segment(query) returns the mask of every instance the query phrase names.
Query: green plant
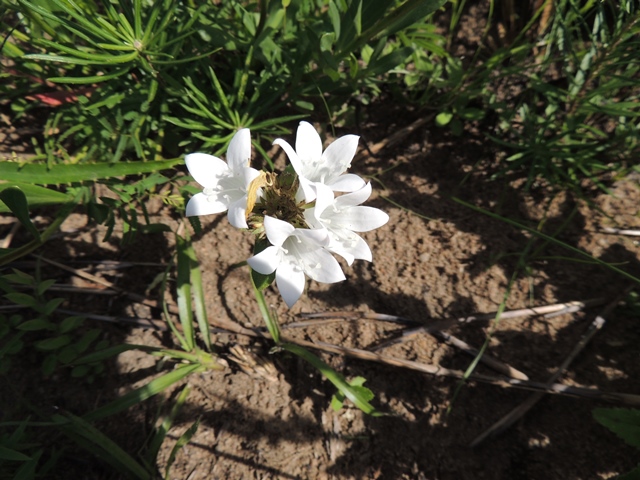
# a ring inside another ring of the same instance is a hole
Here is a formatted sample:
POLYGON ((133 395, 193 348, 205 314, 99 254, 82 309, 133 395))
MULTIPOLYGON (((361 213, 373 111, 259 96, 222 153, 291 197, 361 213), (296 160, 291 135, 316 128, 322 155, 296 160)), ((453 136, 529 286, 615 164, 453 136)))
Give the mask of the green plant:
POLYGON ((5 274, 0 277, 0 289, 6 293, 2 296, 18 308, 26 307, 28 314, 21 310, 7 318, 3 316, 1 337, 3 339, 0 357, 0 374, 7 374, 11 367, 12 359, 24 356, 26 346, 32 346, 44 356, 39 361, 43 375, 50 376, 59 365, 70 367, 72 377, 86 377, 90 380, 104 369, 100 362, 75 366, 73 361, 90 349, 99 350, 106 347, 106 342, 98 340, 102 330, 97 328, 81 331, 85 318, 78 316, 61 316, 56 311, 65 298, 49 298, 48 289, 55 284, 55 280, 42 280, 37 270, 35 277, 14 268, 13 273, 5 274))
MULTIPOLYGON (((598 408, 593 411, 594 418, 601 424, 610 430, 623 440, 628 444, 640 449, 640 410, 634 409, 606 408, 598 408)), ((636 480, 640 478, 640 463, 635 469, 625 474, 615 477, 619 480, 636 480)))

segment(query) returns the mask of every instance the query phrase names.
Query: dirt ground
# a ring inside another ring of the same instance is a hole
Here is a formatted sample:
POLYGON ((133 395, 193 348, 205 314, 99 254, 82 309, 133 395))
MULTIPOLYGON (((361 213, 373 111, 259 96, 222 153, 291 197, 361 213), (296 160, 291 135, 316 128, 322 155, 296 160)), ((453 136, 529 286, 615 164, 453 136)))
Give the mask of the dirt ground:
MULTIPOLYGON (((509 430, 471 449, 470 442, 532 394, 526 391, 469 381, 456 393, 459 381, 368 361, 322 354, 323 358, 350 378, 363 375, 375 396, 374 405, 389 416, 369 417, 349 405, 337 413, 330 408, 333 386, 300 360, 281 353, 269 356, 270 342, 235 334, 216 333, 216 347, 224 358, 232 345, 241 345, 274 361, 278 379, 245 373, 232 362, 227 370, 190 376, 191 393, 157 461, 161 472, 176 439, 199 418, 200 426, 192 440, 178 455, 170 474, 172 479, 272 478, 277 479, 583 479, 610 478, 635 466, 639 454, 593 420, 591 410, 604 402, 560 395, 546 396, 509 430)), ((592 192, 593 208, 564 195, 552 197, 544 189, 523 190, 518 182, 487 182, 496 153, 470 134, 464 140, 426 129, 410 136, 402 146, 374 157, 363 153, 353 162, 353 170, 375 182, 371 204, 390 213, 389 225, 365 236, 372 249, 375 261, 343 265, 348 280, 335 286, 309 282, 307 294, 289 311, 273 289, 267 294, 283 325, 300 320, 298 313, 340 310, 389 314, 429 323, 497 311, 528 240, 527 234, 451 200, 453 196, 533 226, 547 214, 547 233, 569 220, 558 238, 639 276, 640 249, 633 237, 600 233, 602 227, 640 228, 640 192, 636 177, 612 183, 612 195, 592 192)), ((110 242, 101 242, 101 230, 86 224, 83 215, 73 216, 41 251, 45 257, 95 273, 129 291, 143 294, 171 256, 172 235, 144 235, 128 246, 119 246, 117 233, 110 242), (100 273, 84 262, 132 262, 128 269, 100 273)), ((203 218, 203 233, 194 240, 202 269, 211 324, 262 327, 261 317, 250 290, 246 268, 233 268, 250 255, 251 238, 230 226, 223 215, 203 218)), ((526 373, 531 380, 544 382, 569 354, 603 305, 570 315, 502 320, 497 324, 487 353, 526 373)), ((517 274, 506 304, 511 309, 598 298, 611 302, 630 282, 601 266, 559 259, 572 255, 558 246, 549 246, 517 274)), ((156 376, 156 358, 130 351, 107 364, 107 374, 90 385, 61 371, 47 379, 25 367, 12 371, 13 399, 23 396, 43 408, 64 408, 80 415, 156 376)), ((606 323, 574 361, 560 381, 615 392, 640 394, 639 321, 621 307, 605 317, 606 323)), ((403 326, 391 323, 346 320, 286 331, 292 337, 368 350, 397 335, 403 326)), ((384 350, 385 355, 456 369, 466 370, 472 357, 428 334, 422 332, 384 350)), ((160 411, 168 409, 157 397, 99 425, 133 455, 139 451, 160 411)), ((67 307, 98 314, 160 319, 159 313, 120 297, 70 295, 67 307)), ((170 336, 149 330, 105 324, 105 337, 114 342, 172 346, 170 336)), ((119 478, 81 449, 67 468, 78 473, 74 478, 119 478)), ((451 327, 447 332, 480 349, 491 326, 489 321, 451 327)), ((396 126, 372 124, 361 130, 362 146, 385 137, 396 126)), ((43 276, 79 286, 96 286, 54 269, 43 267, 43 276)), ((154 217, 178 228, 180 215, 165 206, 154 217)), ((481 363, 477 372, 497 375, 481 363)), ((0 394, 4 406, 12 400, 0 394)))

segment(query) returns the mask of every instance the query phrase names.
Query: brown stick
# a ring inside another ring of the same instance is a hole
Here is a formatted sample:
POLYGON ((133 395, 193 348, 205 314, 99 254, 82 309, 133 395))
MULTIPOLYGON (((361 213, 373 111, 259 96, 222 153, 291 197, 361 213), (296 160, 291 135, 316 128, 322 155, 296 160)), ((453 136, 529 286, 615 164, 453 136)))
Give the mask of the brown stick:
MULTIPOLYGON (((605 299, 598 298, 590 300, 577 301, 506 311, 500 315, 500 319, 510 319, 523 317, 543 315, 548 318, 562 314, 575 312, 590 306, 602 304, 605 299)), ((496 319, 497 312, 483 314, 476 314, 466 317, 441 321, 404 330, 401 336, 382 343, 375 348, 380 350, 405 341, 420 333, 429 333, 447 329, 456 325, 470 323, 476 321, 486 321, 496 319)), ((346 311, 337 311, 335 312, 303 313, 298 315, 305 318, 316 319, 324 319, 315 325, 345 320, 352 321, 361 319, 393 322, 407 324, 417 324, 424 323, 402 317, 384 314, 346 311)), ((313 322, 296 322, 288 325, 288 328, 293 328, 313 325, 313 322)))
MULTIPOLYGON (((585 333, 567 357, 547 381, 547 385, 553 384, 561 377, 572 362, 584 348, 595 334, 602 328, 605 323, 604 316, 608 316, 618 303, 627 295, 631 288, 630 286, 625 291, 618 295, 614 301, 609 303, 590 325, 585 333)), ((512 410, 471 442, 470 446, 475 447, 491 436, 497 435, 505 431, 530 410, 544 396, 544 392, 538 392, 531 396, 521 404, 512 410)))
POLYGON ((603 227, 602 230, 603 233, 614 234, 632 236, 640 236, 640 230, 622 229, 606 227, 603 227))
MULTIPOLYGON (((520 379, 495 377, 476 373, 469 376, 469 380, 482 382, 506 388, 516 388, 537 391, 541 391, 545 393, 590 398, 597 400, 640 407, 640 395, 617 393, 607 393, 591 388, 579 386, 569 386, 561 384, 547 384, 520 379)), ((460 379, 465 378, 464 372, 433 365, 382 355, 374 352, 352 348, 333 345, 322 342, 315 343, 282 336, 282 341, 292 343, 309 348, 335 354, 343 355, 364 360, 371 361, 439 376, 445 376, 460 379)), ((211 330, 215 333, 234 333, 256 337, 268 338, 268 334, 254 329, 248 329, 241 326, 232 321, 216 322, 220 329, 211 330)), ((104 316, 93 316, 89 318, 105 321, 104 316)))
MULTIPOLYGON (((582 397, 640 407, 640 395, 602 392, 596 389, 580 386, 570 386, 556 383, 548 384, 541 382, 527 381, 509 378, 504 378, 475 373, 468 377, 468 380, 477 381, 507 388, 516 388, 553 394, 582 397)), ((465 378, 464 372, 433 365, 387 356, 364 350, 334 345, 321 342, 312 342, 282 337, 282 341, 330 353, 344 355, 364 360, 376 362, 439 376, 444 376, 461 379, 465 378)))
MULTIPOLYGON (((529 378, 526 374, 515 368, 485 353, 480 357, 480 361, 499 373, 501 373, 509 377, 521 380, 529 380, 529 378)), ((434 332, 435 336, 440 338, 446 343, 476 358, 480 353, 480 351, 454 336, 443 332, 434 332)))
MULTIPOLYGON (((73 268, 58 262, 51 260, 39 255, 33 255, 36 257, 47 263, 69 272, 79 277, 99 285, 102 285, 119 293, 135 302, 154 308, 162 308, 159 302, 134 293, 129 292, 104 279, 81 270, 73 268)), ((178 306, 171 304, 167 304, 167 307, 170 312, 176 314, 178 313, 178 306)))
POLYGON ((395 145, 403 140, 418 128, 430 121, 434 118, 435 114, 431 114, 420 118, 409 125, 400 129, 390 136, 379 142, 371 146, 367 149, 371 154, 375 155, 385 148, 395 145))

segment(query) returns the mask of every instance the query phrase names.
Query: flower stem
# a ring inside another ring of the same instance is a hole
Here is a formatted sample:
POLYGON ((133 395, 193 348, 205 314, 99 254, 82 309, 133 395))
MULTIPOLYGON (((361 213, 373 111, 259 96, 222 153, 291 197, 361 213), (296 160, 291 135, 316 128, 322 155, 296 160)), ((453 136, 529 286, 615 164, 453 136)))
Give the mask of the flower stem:
POLYGON ((279 325, 275 313, 268 306, 262 290, 257 287, 254 280, 253 275, 250 275, 254 291, 254 294, 258 303, 261 313, 265 321, 268 330, 275 343, 278 345, 280 344, 280 334, 279 325))

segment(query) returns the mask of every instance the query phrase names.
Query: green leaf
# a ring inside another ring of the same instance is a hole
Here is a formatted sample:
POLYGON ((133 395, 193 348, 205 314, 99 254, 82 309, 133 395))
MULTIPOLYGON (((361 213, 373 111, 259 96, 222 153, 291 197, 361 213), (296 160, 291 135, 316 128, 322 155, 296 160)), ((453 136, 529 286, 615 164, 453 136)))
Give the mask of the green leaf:
POLYGON ((485 111, 480 109, 474 108, 467 108, 459 111, 458 113, 460 117, 466 120, 479 120, 483 119, 485 115, 485 111))
MULTIPOLYGON (((26 183, 13 182, 9 183, 0 183, 0 190, 16 188, 22 191, 26 197, 28 204, 31 208, 64 203, 71 201, 72 197, 67 194, 43 187, 26 183)), ((11 211, 4 203, 0 203, 0 213, 7 213, 11 211)), ((2 169, 1 164, 0 169, 2 169)))
POLYGON ((17 305, 21 305, 29 307, 34 309, 38 307, 38 303, 34 297, 30 295, 23 293, 18 292, 10 293, 3 296, 17 305))
POLYGON ((52 375, 56 367, 58 362, 58 358, 56 354, 48 354, 42 363, 42 372, 44 376, 48 376, 52 375))
POLYGON ((372 77, 384 74, 393 69, 406 60, 413 52, 413 48, 409 47, 397 49, 386 55, 377 59, 365 70, 366 74, 372 77))
POLYGON ((99 430, 82 418, 68 413, 64 415, 55 415, 51 418, 58 424, 58 428, 66 435, 73 440, 80 446, 107 462, 123 474, 130 475, 140 480, 151 479, 152 475, 139 463, 108 437, 99 430))
POLYGON ((146 456, 147 462, 150 464, 155 464, 158 453, 175 419, 185 403, 190 390, 189 386, 186 384, 178 396, 169 414, 158 427, 150 442, 146 456))
POLYGON ((15 461, 28 461, 32 458, 18 451, 10 449, 1 445, 0 446, 0 459, 4 460, 15 461))
POLYGON ((614 479, 617 480, 640 480, 640 466, 639 464, 636 468, 629 472, 625 474, 620 475, 614 479))
POLYGON ((29 217, 29 209, 26 196, 23 191, 18 188, 10 187, 0 191, 0 199, 11 211, 26 229, 39 241, 41 235, 29 217))
MULTIPOLYGON (((365 377, 356 377, 348 382, 354 391, 364 399, 367 401, 373 400, 374 396, 373 392, 369 389, 363 386, 366 381, 365 377)), ((331 402, 331 406, 334 411, 339 411, 343 406, 344 401, 346 397, 344 393, 340 391, 333 395, 331 402)))
POLYGON ((90 164, 65 164, 49 167, 44 164, 23 164, 16 162, 0 162, 0 178, 9 182, 20 182, 43 185, 52 185, 90 181, 130 175, 137 175, 169 169, 184 162, 182 158, 170 160, 143 162, 98 163, 90 164))
POLYGON ((190 259, 188 254, 189 242, 184 238, 177 236, 177 299, 180 322, 183 328, 185 345, 182 346, 188 351, 192 351, 195 347, 195 335, 193 327, 193 312, 191 306, 190 259))
POLYGON ((295 354, 307 361, 320 371, 323 376, 333 383, 340 393, 350 400, 357 407, 365 413, 375 416, 381 416, 385 414, 376 410, 369 402, 373 398, 370 390, 360 386, 352 386, 342 375, 337 372, 315 355, 304 348, 297 345, 286 343, 280 345, 283 349, 295 354))
POLYGON ((108 348, 88 354, 76 360, 74 364, 78 365, 86 363, 91 363, 100 362, 117 355, 126 351, 135 350, 139 349, 140 350, 150 352, 157 350, 156 348, 142 345, 128 344, 123 344, 108 348))
POLYGON ((197 364, 182 365, 158 378, 139 388, 100 408, 84 416, 87 421, 93 421, 118 413, 159 393, 189 375, 201 369, 202 365, 197 364))
POLYGON ((55 284, 56 280, 52 279, 48 279, 48 280, 41 281, 37 286, 37 287, 36 291, 38 295, 42 296, 51 286, 55 284))
POLYGON ((60 333, 66 333, 74 330, 78 328, 84 321, 84 317, 80 316, 71 316, 73 317, 68 317, 63 320, 60 325, 60 330, 59 328, 60 333))
POLYGON ((54 298, 46 303, 44 306, 39 306, 37 309, 39 312, 47 316, 51 315, 59 306, 66 299, 62 298, 54 298))
POLYGON ((631 446, 640 447, 640 409, 606 408, 598 408, 593 411, 594 418, 600 423, 609 429, 631 446))
POLYGON ((451 120, 452 120, 453 116, 454 115, 450 112, 441 112, 437 116, 436 115, 435 122, 438 127, 442 127, 448 125, 451 120))
POLYGON ((68 335, 62 335, 60 336, 43 340, 35 343, 36 348, 43 350, 54 350, 58 349, 67 345, 71 342, 71 337, 68 335))
POLYGON ((192 290, 196 316, 201 336, 208 350, 211 351, 211 345, 210 326, 208 320, 205 295, 200 267, 196 257, 196 254, 191 243, 189 243, 189 247, 187 251, 190 259, 190 281, 192 286, 192 290))
POLYGON ((103 330, 99 328, 95 328, 88 331, 83 336, 75 345, 79 353, 82 353, 99 337, 103 330))
POLYGON ((165 470, 165 480, 170 480, 169 472, 171 467, 175 460, 177 454, 191 439, 196 432, 199 426, 200 418, 198 418, 195 423, 190 426, 185 432, 177 441, 170 453, 165 470))
POLYGON ((47 320, 43 319, 33 319, 20 324, 17 329, 21 331, 30 331, 51 330, 55 329, 55 324, 47 320))

